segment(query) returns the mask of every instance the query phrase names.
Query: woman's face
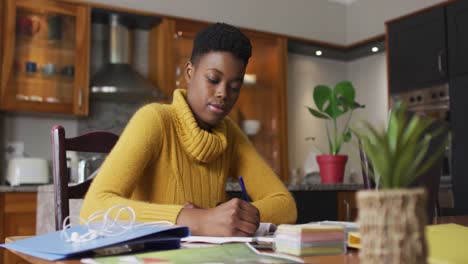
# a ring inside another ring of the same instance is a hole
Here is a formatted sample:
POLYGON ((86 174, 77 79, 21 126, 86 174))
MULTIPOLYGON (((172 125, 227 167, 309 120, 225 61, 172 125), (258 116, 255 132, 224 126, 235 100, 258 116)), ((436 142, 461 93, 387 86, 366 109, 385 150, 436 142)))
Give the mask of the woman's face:
POLYGON ((219 123, 230 111, 236 102, 238 98, 243 81, 243 77, 245 72, 245 66, 242 60, 237 58, 228 52, 210 52, 201 56, 196 64, 187 63, 185 71, 185 78, 188 84, 187 91, 187 101, 195 117, 200 128, 208 131, 219 123))

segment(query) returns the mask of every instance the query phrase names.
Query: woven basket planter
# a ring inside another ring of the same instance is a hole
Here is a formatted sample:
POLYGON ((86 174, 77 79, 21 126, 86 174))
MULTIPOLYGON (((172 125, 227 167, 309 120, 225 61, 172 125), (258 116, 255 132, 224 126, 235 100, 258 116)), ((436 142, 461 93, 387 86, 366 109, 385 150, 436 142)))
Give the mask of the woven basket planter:
POLYGON ((360 226, 361 240, 360 263, 386 263, 390 264, 397 263, 427 263, 427 248, 425 236, 426 216, 426 192, 421 188, 416 189, 404 189, 369 191, 359 191, 357 194, 357 205, 359 209, 359 213, 358 222, 360 226))

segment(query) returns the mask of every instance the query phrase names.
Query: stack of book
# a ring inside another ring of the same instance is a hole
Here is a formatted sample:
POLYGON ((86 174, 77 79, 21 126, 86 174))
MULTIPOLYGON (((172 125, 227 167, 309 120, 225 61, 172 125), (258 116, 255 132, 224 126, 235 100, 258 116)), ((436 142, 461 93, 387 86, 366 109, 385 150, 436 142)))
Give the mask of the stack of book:
POLYGON ((346 241, 345 228, 341 226, 314 224, 303 224, 301 225, 280 225, 275 234, 275 250, 278 252, 296 255, 298 256, 311 255, 321 255, 342 254, 346 252, 346 241))

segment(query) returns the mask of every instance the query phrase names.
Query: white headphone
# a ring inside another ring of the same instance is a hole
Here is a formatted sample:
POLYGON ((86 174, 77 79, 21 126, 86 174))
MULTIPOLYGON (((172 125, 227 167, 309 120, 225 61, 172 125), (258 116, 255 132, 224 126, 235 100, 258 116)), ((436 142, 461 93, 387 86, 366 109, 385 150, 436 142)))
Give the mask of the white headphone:
POLYGON ((68 234, 67 229, 71 228, 71 217, 69 216, 63 220, 63 224, 64 228, 61 232, 62 239, 71 243, 84 243, 102 237, 118 236, 136 227, 147 225, 174 225, 174 223, 167 221, 158 221, 145 223, 135 224, 136 215, 134 209, 128 206, 116 205, 110 208, 105 212, 101 210, 95 212, 89 216, 87 221, 79 217, 79 223, 84 225, 88 230, 86 233, 82 234, 75 232, 68 234), (128 214, 128 220, 119 220, 123 212, 128 214), (116 209, 118 209, 114 219, 110 216, 111 212, 116 209))

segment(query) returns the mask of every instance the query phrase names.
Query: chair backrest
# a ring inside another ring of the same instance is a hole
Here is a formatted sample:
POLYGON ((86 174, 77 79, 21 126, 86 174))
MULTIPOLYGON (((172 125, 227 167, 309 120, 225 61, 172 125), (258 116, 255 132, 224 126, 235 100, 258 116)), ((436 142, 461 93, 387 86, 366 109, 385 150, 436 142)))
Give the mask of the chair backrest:
POLYGON ((111 132, 99 131, 92 132, 72 138, 66 138, 65 130, 62 126, 56 125, 51 130, 52 156, 55 207, 55 224, 56 230, 62 230, 64 219, 68 217, 70 213, 69 204, 69 199, 79 199, 84 197, 92 181, 92 177, 81 183, 69 186, 69 177, 67 167, 66 151, 90 152, 101 153, 109 153, 117 141, 119 136, 111 132))
MULTIPOLYGON (((425 187, 427 192, 427 211, 428 219, 432 220, 434 216, 440 216, 440 211, 438 199, 438 195, 440 182, 440 178, 442 174, 443 160, 443 154, 439 159, 435 161, 433 165, 410 186, 415 187, 420 186, 425 187)), ((443 128, 443 132, 438 134, 431 141, 426 155, 423 161, 427 161, 436 150, 436 148, 442 144, 442 142, 446 137, 449 130, 449 126, 447 122, 442 120, 437 120, 426 130, 432 132, 437 130, 443 128)), ((362 171, 363 183, 365 189, 375 189, 375 183, 369 172, 373 170, 372 165, 365 154, 362 147, 362 142, 358 140, 362 171)), ((407 116, 412 116, 414 113, 407 112, 407 116)))
POLYGON ((374 189, 375 187, 375 183, 370 174, 371 173, 373 173, 373 167, 363 149, 362 142, 358 137, 359 154, 361 163, 364 190, 365 189, 374 189))

